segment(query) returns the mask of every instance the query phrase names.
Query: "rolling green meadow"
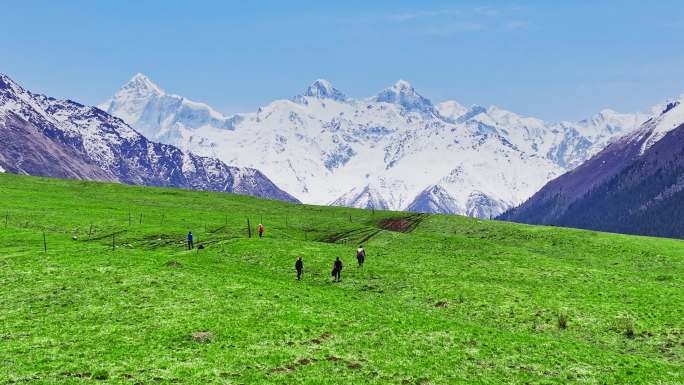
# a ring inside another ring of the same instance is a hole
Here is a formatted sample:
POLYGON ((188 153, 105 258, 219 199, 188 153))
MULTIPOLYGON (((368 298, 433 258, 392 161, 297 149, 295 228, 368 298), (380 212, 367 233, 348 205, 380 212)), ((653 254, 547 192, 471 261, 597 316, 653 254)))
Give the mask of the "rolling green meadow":
POLYGON ((298 205, 227 194, 85 182, 0 174, 0 384, 583 384, 684 384, 684 241, 515 224, 461 217, 298 205), (343 260, 342 282, 333 283, 330 272, 336 256, 343 260), (355 249, 362 242, 368 254, 364 268, 356 267, 355 249), (190 229, 204 249, 187 251, 185 240, 190 229), (304 258, 304 279, 295 280, 294 262, 298 255, 304 258), (263 240, 254 235, 259 222, 267 227, 263 240))

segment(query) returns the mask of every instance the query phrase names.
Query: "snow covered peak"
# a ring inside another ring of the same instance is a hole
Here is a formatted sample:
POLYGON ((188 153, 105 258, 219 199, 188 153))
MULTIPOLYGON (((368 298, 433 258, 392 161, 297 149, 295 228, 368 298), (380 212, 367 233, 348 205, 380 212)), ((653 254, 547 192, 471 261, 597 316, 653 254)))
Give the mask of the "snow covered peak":
POLYGON ((167 93, 143 74, 138 73, 120 88, 112 99, 97 106, 102 110, 123 120, 134 127, 148 138, 165 142, 169 144, 178 144, 174 139, 180 136, 179 130, 186 129, 194 130, 207 126, 219 129, 232 129, 235 122, 241 118, 237 117, 227 117, 203 103, 196 102, 171 93, 167 93))
POLYGON ((18 93, 24 92, 23 88, 19 85, 12 79, 8 76, 2 73, 0 73, 0 90, 5 89, 9 89, 13 91, 11 92, 18 93))
POLYGON ((414 111, 427 112, 433 110, 433 106, 430 100, 417 93, 411 84, 407 81, 399 79, 393 86, 380 92, 373 100, 377 102, 383 102, 397 104, 409 111, 414 111))
POLYGON ((464 111, 464 113, 459 116, 458 121, 462 123, 467 121, 481 114, 485 114, 487 112, 487 108, 479 105, 472 105, 472 106, 464 111))
POLYGON ((136 73, 119 91, 119 93, 123 93, 136 94, 137 96, 158 95, 162 95, 166 93, 156 84, 146 76, 141 73, 136 73))
POLYGON ((578 122, 581 124, 589 124, 591 123, 596 124, 600 122, 608 122, 614 120, 618 120, 627 115, 628 114, 621 114, 611 109, 603 109, 598 113, 593 116, 589 119, 585 119, 578 122))
POLYGON ((645 151, 671 131, 684 123, 684 96, 669 101, 653 109, 660 108, 660 114, 656 114, 642 125, 641 132, 645 134, 649 135, 642 148, 642 153, 645 151))
POLYGON ((535 150, 531 145, 536 140, 540 140, 549 134, 546 123, 542 120, 531 117, 523 116, 515 113, 495 106, 485 107, 474 105, 464 114, 458 120, 465 123, 470 126, 476 128, 476 132, 480 134, 490 134, 495 132, 521 148, 525 148, 532 153, 538 152, 538 146, 535 150))
POLYGON ((600 111, 598 115, 605 117, 607 117, 614 116, 618 114, 617 112, 611 109, 607 108, 605 108, 600 111))
POLYGON ((672 100, 665 104, 664 109, 663 107, 662 112, 658 118, 658 130, 669 131, 673 129, 684 123, 684 95, 677 98, 679 99, 672 100))
POLYGON ((0 73, 0 87, 5 88, 7 88, 13 81, 6 75, 2 73, 0 73))
POLYGON ((644 153, 671 131, 684 124, 684 94, 677 98, 671 99, 655 106, 650 109, 651 115, 642 115, 641 122, 637 130, 629 132, 617 140, 627 142, 642 142, 641 153, 644 153))
POLYGON ((318 98, 324 98, 336 100, 341 101, 346 100, 347 97, 340 91, 332 86, 332 85, 328 80, 322 79, 317 79, 308 87, 304 94, 306 96, 318 98))
POLYGON ((606 135, 610 135, 623 132, 625 127, 632 129, 636 128, 648 118, 648 115, 640 113, 625 114, 617 112, 611 109, 603 109, 597 114, 593 116, 588 120, 581 120, 576 127, 580 133, 589 135, 593 134, 606 135))
POLYGON ((440 115, 450 120, 454 121, 466 113, 468 109, 459 103, 455 101, 446 101, 440 103, 435 106, 440 115))
POLYGON ((408 81, 401 79, 399 79, 393 86, 392 88, 396 90, 409 90, 413 92, 415 92, 413 87, 408 81))

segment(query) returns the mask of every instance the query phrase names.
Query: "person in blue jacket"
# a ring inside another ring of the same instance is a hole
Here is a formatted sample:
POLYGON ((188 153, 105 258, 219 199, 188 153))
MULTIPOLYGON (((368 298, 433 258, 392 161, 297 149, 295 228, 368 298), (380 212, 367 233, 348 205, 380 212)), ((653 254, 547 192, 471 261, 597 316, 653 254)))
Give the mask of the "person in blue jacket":
POLYGON ((194 246, 193 243, 193 236, 191 231, 190 231, 187 236, 188 250, 192 250, 194 246))

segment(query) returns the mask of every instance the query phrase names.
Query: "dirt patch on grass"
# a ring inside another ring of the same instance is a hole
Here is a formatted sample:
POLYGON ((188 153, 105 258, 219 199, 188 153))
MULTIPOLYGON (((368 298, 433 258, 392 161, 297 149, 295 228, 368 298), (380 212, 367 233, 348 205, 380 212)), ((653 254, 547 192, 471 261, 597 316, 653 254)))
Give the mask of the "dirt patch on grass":
POLYGON ((448 302, 444 301, 440 301, 436 303, 435 302, 434 307, 440 308, 444 308, 448 307, 448 302))
MULTIPOLYGON (((269 370, 270 373, 279 373, 296 371, 299 367, 313 365, 321 360, 314 358, 298 358, 293 364, 279 366, 269 370)), ((363 369, 363 365, 358 361, 365 362, 365 359, 355 360, 348 360, 332 355, 327 355, 323 360, 342 365, 348 369, 355 370, 363 369)), ((332 337, 331 333, 325 333, 316 339, 319 340, 332 337)))
POLYGON ((209 343, 213 341, 215 337, 213 333, 205 331, 197 331, 199 332, 194 332, 191 337, 192 337, 192 340, 198 343, 209 343))
POLYGON ((89 372, 62 372, 61 375, 65 377, 80 378, 89 378, 93 375, 89 372))
POLYGON ((100 369, 93 372, 94 373, 88 372, 73 372, 69 371, 60 373, 62 376, 72 378, 87 379, 104 381, 109 379, 109 373, 105 370, 100 369))
POLYGON ((278 367, 270 369, 270 372, 274 373, 285 372, 291 372, 297 370, 298 365, 299 366, 305 366, 310 365, 318 361, 316 359, 300 358, 299 358, 292 364, 285 366, 278 367))
POLYGON ((427 219, 427 214, 414 214, 404 217, 387 218, 380 221, 378 225, 381 229, 390 231, 407 233, 413 231, 426 217, 427 219))
MULTIPOLYGON (((363 365, 360 362, 356 361, 348 360, 332 355, 328 355, 325 359, 330 362, 338 363, 343 365, 347 368, 353 370, 357 370, 362 369, 363 365)), ((364 359, 360 359, 360 361, 365 361, 364 359)))
POLYGON ((317 337, 303 343, 304 344, 314 344, 319 345, 321 344, 328 339, 332 338, 332 334, 328 332, 323 333, 317 337))
POLYGON ((291 366, 283 367, 278 367, 271 369, 271 372, 275 373, 282 372, 291 372, 296 370, 296 368, 294 366, 290 365, 291 366))

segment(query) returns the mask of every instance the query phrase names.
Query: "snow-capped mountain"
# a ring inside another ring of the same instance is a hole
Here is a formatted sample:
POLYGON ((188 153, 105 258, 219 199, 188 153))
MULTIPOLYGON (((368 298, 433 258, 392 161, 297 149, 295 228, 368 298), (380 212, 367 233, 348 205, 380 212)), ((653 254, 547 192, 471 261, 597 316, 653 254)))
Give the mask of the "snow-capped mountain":
POLYGON ((416 111, 434 114, 436 111, 430 100, 417 93, 416 91, 410 83, 404 80, 399 80, 392 86, 380 92, 380 93, 370 100, 377 103, 387 103, 399 105, 406 111, 416 111))
POLYGON ((547 123, 539 119, 521 116, 494 106, 488 108, 475 106, 464 112, 450 102, 440 104, 440 113, 447 118, 472 126, 474 130, 495 132, 504 137, 524 152, 537 154, 546 158, 565 169, 571 169, 577 166, 604 147, 612 139, 626 132, 632 131, 645 121, 648 115, 639 113, 633 114, 622 114, 606 109, 589 119, 573 122, 547 123), (456 117, 451 111, 462 114, 456 117))
POLYGON ((0 74, 0 141, 3 145, 0 149, 0 169, 13 173, 67 178, 101 180, 143 185, 183 187, 193 189, 239 193, 292 201, 297 200, 281 190, 260 172, 254 169, 228 166, 218 159, 198 156, 187 152, 183 152, 171 145, 151 142, 120 119, 110 115, 97 108, 85 106, 69 100, 60 100, 27 91, 5 75, 0 74))
POLYGON ((654 114, 636 130, 617 139, 582 165, 550 182, 523 204, 505 213, 502 219, 539 224, 548 224, 649 235, 684 237, 684 220, 682 215, 684 198, 684 95, 676 99, 653 108, 654 114))
POLYGON ((222 129, 232 129, 234 121, 224 116, 205 104, 191 101, 180 96, 166 93, 149 79, 141 74, 136 74, 131 80, 118 91, 112 99, 98 106, 102 110, 122 119, 148 138, 161 141, 168 144, 181 144, 180 134, 176 128, 198 129, 205 126, 222 129))
MULTIPOLYGON (((303 96, 318 98, 324 98, 339 101, 344 101, 348 98, 340 91, 333 87, 331 83, 324 79, 317 79, 308 87, 303 96)), ((306 102, 306 99, 297 97, 295 97, 295 101, 306 102)))
POLYGON ((435 105, 427 98, 419 94, 409 82, 402 80, 373 96, 363 100, 351 99, 324 79, 317 80, 302 93, 288 100, 277 100, 251 113, 224 116, 207 106, 165 92, 143 75, 137 75, 100 108, 125 120, 154 139, 205 155, 217 157, 228 163, 258 168, 264 171, 279 185, 305 203, 344 205, 358 207, 455 213, 484 217, 495 216, 529 197, 548 181, 580 163, 604 146, 612 137, 637 127, 642 115, 622 115, 607 110, 586 121, 548 124, 538 119, 526 117, 494 107, 475 106, 467 108, 454 101, 446 101, 435 105))

